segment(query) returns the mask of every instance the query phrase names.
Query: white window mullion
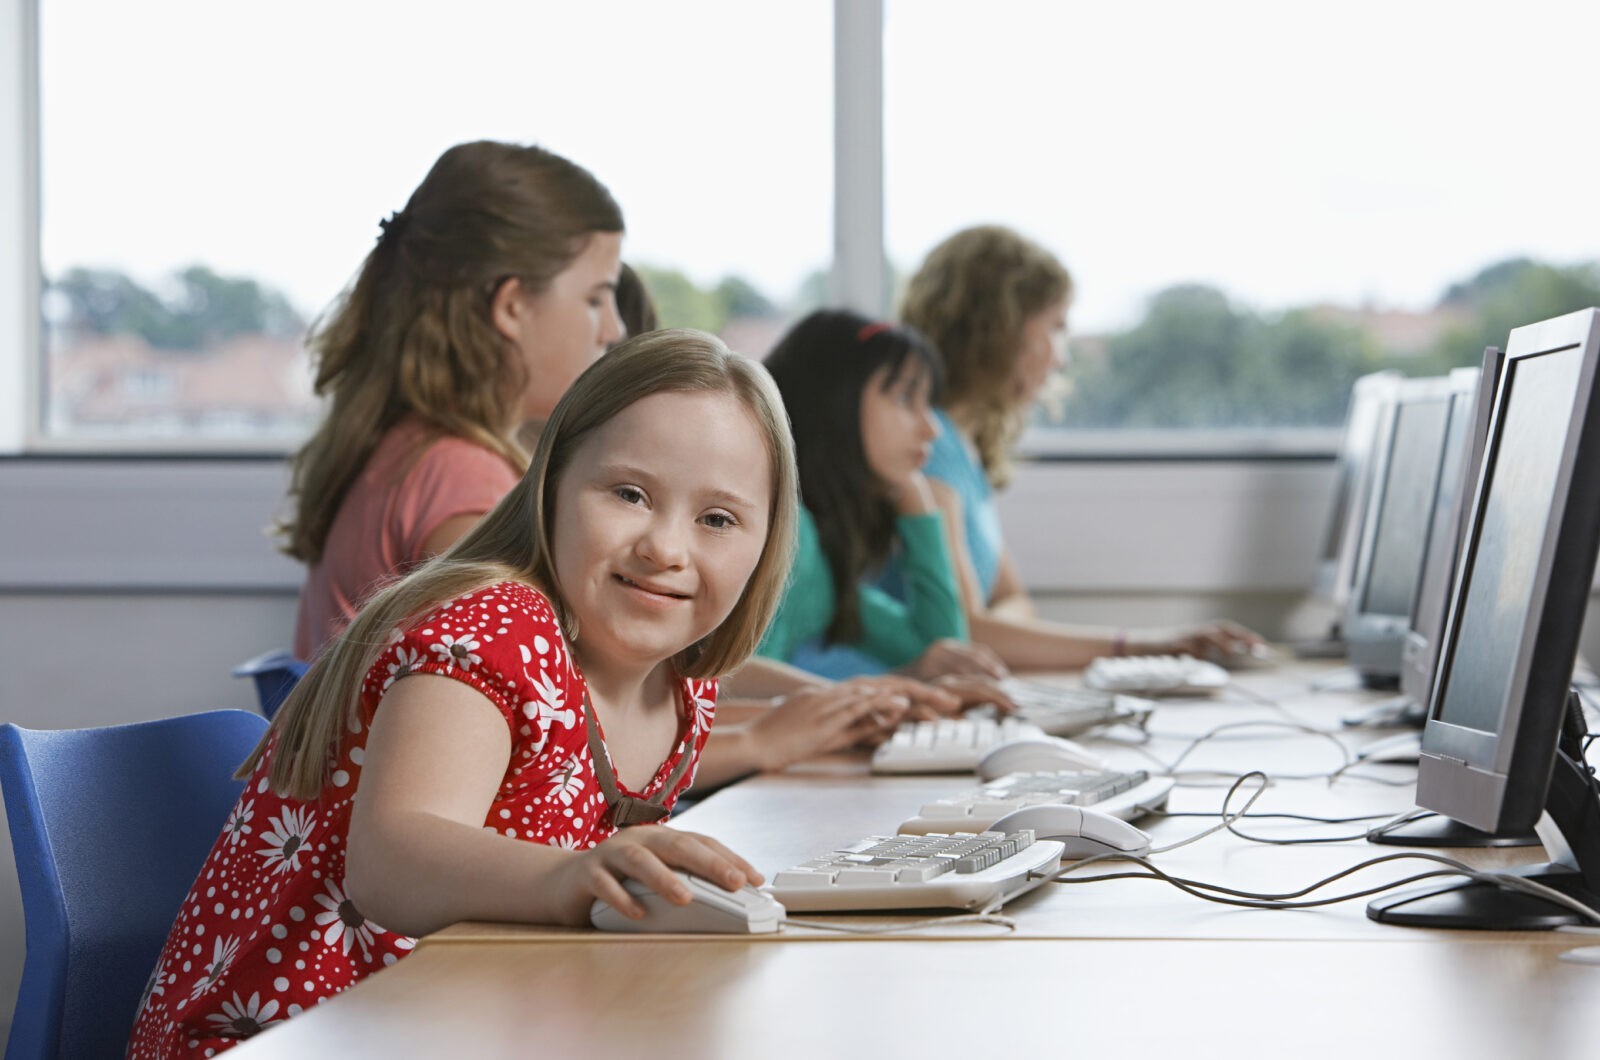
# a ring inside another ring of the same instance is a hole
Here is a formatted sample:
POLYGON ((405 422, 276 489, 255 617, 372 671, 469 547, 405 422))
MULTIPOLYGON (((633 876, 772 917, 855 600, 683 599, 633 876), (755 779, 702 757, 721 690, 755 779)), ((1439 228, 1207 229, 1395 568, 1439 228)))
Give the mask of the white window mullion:
POLYGON ((835 151, 834 255, 830 291, 835 303, 877 318, 890 312, 890 295, 884 248, 883 81, 883 0, 834 0, 834 129, 835 151))
POLYGON ((38 149, 37 0, 0 0, 0 125, 0 229, 9 235, 0 241, 0 455, 21 453, 35 432, 42 350, 39 337, 38 149))

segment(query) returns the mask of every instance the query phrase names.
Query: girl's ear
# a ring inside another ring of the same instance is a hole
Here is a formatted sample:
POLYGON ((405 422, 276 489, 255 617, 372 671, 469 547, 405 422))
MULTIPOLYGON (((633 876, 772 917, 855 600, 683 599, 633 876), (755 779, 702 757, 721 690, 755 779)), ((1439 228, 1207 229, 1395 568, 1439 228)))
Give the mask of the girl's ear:
POLYGON ((491 319, 494 326, 501 335, 513 343, 518 342, 522 333, 529 325, 529 304, 519 277, 511 276, 500 282, 491 299, 491 319))

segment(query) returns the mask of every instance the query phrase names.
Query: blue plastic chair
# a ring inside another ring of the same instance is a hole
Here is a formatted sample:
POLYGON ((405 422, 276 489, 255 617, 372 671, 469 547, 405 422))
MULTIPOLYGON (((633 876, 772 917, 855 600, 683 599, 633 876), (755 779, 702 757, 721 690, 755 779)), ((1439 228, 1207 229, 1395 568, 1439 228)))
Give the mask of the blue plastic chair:
POLYGON ((231 673, 236 677, 250 677, 254 679, 261 711, 266 718, 271 719, 294 686, 309 668, 309 663, 295 658, 289 651, 275 650, 261 655, 235 667, 231 673))
POLYGON ((183 901, 243 786, 231 776, 268 727, 264 718, 246 711, 225 710, 134 724, 91 729, 38 731, 0 724, 0 778, 14 850, 26 924, 26 958, 5 1058, 123 1056, 140 997, 183 901))

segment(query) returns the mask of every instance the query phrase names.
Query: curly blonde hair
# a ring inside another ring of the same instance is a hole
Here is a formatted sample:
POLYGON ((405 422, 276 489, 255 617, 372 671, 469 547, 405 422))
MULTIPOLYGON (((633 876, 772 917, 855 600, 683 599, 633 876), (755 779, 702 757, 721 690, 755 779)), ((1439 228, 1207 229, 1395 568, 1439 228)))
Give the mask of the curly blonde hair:
POLYGON ((1004 486, 1011 477, 1011 446, 1024 424, 1025 409, 1018 407, 1013 382, 1026 322, 1038 313, 1072 297, 1073 285, 1069 271, 1047 250, 1005 226, 985 225, 959 231, 934 248, 908 283, 899 317, 931 340, 943 358, 946 370, 945 407, 960 410, 961 418, 969 425, 986 475, 996 488, 1004 486))
POLYGON ((403 209, 381 223, 382 233, 350 287, 315 326, 307 343, 316 361, 315 393, 330 400, 321 425, 292 459, 290 492, 296 511, 274 528, 284 537, 283 551, 307 564, 320 560, 337 509, 384 434, 406 415, 418 416, 437 435, 457 436, 500 454, 518 473, 527 466, 527 452, 510 432, 526 383, 526 368, 492 322, 492 301, 502 282, 515 276, 530 293, 545 290, 597 234, 623 231, 622 213, 607 189, 584 168, 540 147, 481 141, 452 146, 441 155, 403 209))
POLYGON ((277 744, 269 774, 273 789, 307 801, 318 796, 342 734, 356 717, 364 675, 393 642, 393 631, 406 629, 420 615, 449 600, 508 579, 532 585, 548 595, 564 628, 571 628, 570 613, 553 565, 552 533, 556 490, 577 449, 597 430, 641 399, 661 392, 730 394, 752 415, 765 440, 772 484, 766 540, 759 560, 730 614, 714 631, 670 660, 677 674, 691 678, 716 677, 736 670, 753 654, 782 597, 791 564, 798 524, 798 485, 793 443, 781 394, 762 365, 732 351, 717 337, 689 329, 658 330, 620 343, 583 372, 557 404, 540 436, 529 467, 517 486, 454 546, 373 595, 344 633, 329 644, 290 693, 271 726, 235 776, 248 777, 274 740, 277 744))

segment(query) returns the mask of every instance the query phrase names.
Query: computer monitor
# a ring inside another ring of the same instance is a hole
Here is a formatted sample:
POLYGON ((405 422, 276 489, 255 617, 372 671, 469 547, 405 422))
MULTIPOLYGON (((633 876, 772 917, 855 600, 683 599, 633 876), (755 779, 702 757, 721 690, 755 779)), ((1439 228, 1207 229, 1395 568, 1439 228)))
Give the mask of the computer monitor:
MULTIPOLYGON (((1417 804, 1486 832, 1508 832, 1535 826, 1553 861, 1516 872, 1592 905, 1600 899, 1600 786, 1583 761, 1581 713, 1570 688, 1578 640, 1600 544, 1600 310, 1591 309, 1512 330, 1495 395, 1483 460, 1476 480, 1431 693, 1419 767, 1417 804)), ((1367 909, 1372 919, 1418 926, 1529 930, 1576 922, 1580 916, 1563 906, 1525 893, 1474 882, 1412 891, 1375 901, 1367 909)))
POLYGON ((1398 687, 1404 640, 1423 563, 1428 521, 1437 489, 1452 407, 1451 381, 1448 377, 1403 380, 1396 386, 1395 399, 1382 413, 1376 437, 1370 500, 1358 544, 1355 574, 1346 609, 1344 628, 1349 665, 1369 687, 1398 687))
POLYGON ((1402 378, 1398 372, 1382 371, 1359 377, 1353 384, 1339 451, 1336 459, 1335 484, 1331 507, 1325 527, 1313 591, 1316 597, 1331 603, 1342 613, 1354 573, 1356 540, 1363 523, 1371 481, 1370 472, 1376 432, 1384 408, 1392 401, 1394 387, 1402 378))
POLYGON ((1450 419, 1425 541, 1422 566, 1403 644, 1400 683, 1402 694, 1416 705, 1415 724, 1422 725, 1431 690, 1439 639, 1444 623, 1465 523, 1464 512, 1470 503, 1487 436, 1494 391, 1501 372, 1504 351, 1492 345, 1485 349, 1481 369, 1460 368, 1450 374, 1452 395, 1450 419))

